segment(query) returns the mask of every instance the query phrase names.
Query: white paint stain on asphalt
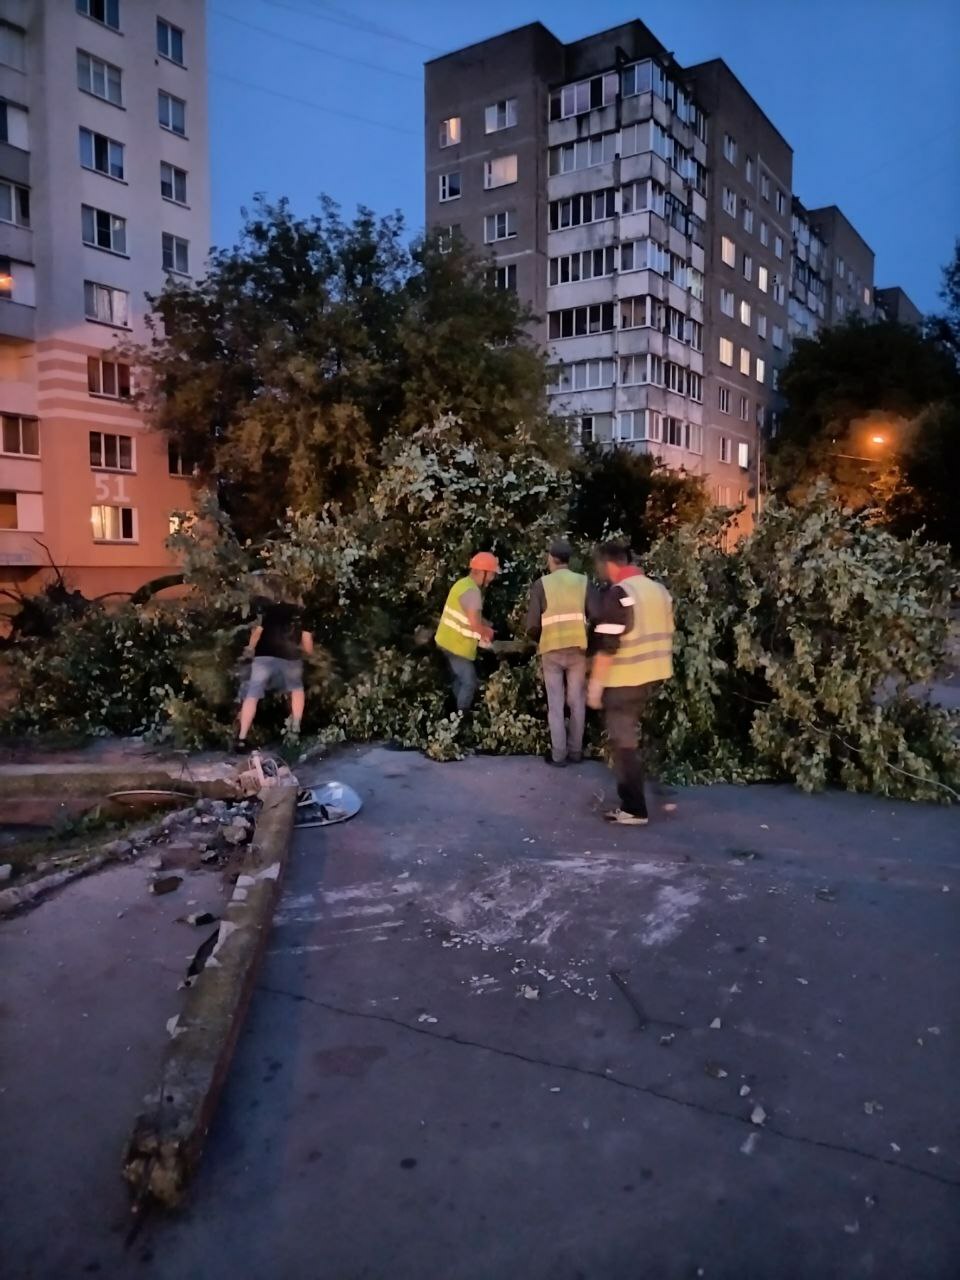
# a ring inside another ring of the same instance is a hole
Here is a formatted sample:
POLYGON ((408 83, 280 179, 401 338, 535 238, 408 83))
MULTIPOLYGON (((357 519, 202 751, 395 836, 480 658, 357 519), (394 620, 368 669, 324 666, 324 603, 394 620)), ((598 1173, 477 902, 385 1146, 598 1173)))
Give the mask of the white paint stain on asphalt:
POLYGON ((701 899, 701 890, 698 884, 688 883, 682 886, 670 884, 658 889, 654 906, 644 919, 640 941, 645 946, 661 946, 673 940, 681 931, 701 899))

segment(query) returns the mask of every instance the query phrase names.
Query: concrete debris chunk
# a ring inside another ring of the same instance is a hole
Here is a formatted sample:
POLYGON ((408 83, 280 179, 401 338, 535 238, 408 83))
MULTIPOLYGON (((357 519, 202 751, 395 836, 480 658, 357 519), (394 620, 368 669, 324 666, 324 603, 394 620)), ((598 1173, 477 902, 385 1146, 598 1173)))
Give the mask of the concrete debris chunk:
POLYGON ((540 1000, 541 992, 539 987, 526 983, 522 983, 518 988, 517 994, 528 1000, 540 1000))
POLYGON ((711 1077, 717 1079, 724 1079, 728 1077, 728 1071, 718 1064, 713 1062, 707 1062, 704 1068, 706 1074, 711 1077))
POLYGON ((750 1085, 745 1084, 740 1087, 739 1093, 740 1097, 746 1097, 750 1095, 751 1089, 750 1085))
POLYGON ((247 842, 252 830, 250 822, 246 818, 238 817, 222 827, 221 832, 223 839, 229 844, 235 847, 247 842))
POLYGON ((4 864, 0 866, 0 882, 4 882, 10 879, 12 876, 13 869, 12 864, 4 864))
POLYGON ((435 1016, 430 1015, 426 1013, 422 1013, 418 1018, 418 1023, 435 1024, 439 1021, 435 1016))
POLYGON ((660 1046, 664 1047, 668 1047, 673 1044, 673 1043, 676 1038, 676 1033, 671 1032, 660 1036, 659 1041, 660 1046))
POLYGON ((870 1116, 876 1113, 878 1114, 884 1111, 883 1105, 875 1100, 868 1100, 863 1103, 863 1109, 865 1114, 870 1116))
POLYGON ((750 1118, 753 1125, 762 1126, 765 1122, 768 1115, 762 1105, 758 1104, 753 1108, 750 1118))
POLYGON ((740 1149, 741 1153, 749 1156, 753 1154, 759 1141, 759 1134, 752 1131, 741 1145, 740 1149))
POLYGON ((180 922, 193 926, 199 927, 218 923, 219 917, 208 911, 193 913, 180 918, 180 922))
POLYGON ((715 1017, 710 1024, 710 1029, 721 1029, 722 1025, 721 1017, 715 1017))
POLYGON ((860 1229, 859 1221, 856 1220, 850 1223, 844 1224, 844 1232, 851 1235, 855 1235, 859 1233, 860 1229))
POLYGON ((179 887, 182 882, 183 877, 177 873, 172 875, 162 876, 153 879, 150 885, 150 891, 156 895, 163 895, 174 891, 179 887))

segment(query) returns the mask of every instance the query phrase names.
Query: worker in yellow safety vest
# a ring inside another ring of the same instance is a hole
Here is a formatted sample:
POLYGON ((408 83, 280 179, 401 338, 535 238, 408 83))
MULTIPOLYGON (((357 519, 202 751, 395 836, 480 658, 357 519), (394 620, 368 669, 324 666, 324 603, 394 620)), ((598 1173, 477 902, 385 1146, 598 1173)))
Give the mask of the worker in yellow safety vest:
POLYGON ((449 591, 435 636, 435 642, 442 652, 450 669, 457 711, 467 711, 472 704, 477 690, 475 663, 478 646, 492 642, 494 630, 482 616, 483 592, 499 573, 499 560, 489 552, 478 552, 470 559, 468 575, 458 580, 449 591))
POLYGON ((537 641, 547 698, 551 748, 545 759, 555 767, 582 760, 585 713, 587 629, 586 611, 587 577, 570 570, 571 546, 563 539, 551 544, 547 557, 548 572, 534 583, 530 593, 526 622, 527 635, 537 641), (565 719, 565 707, 569 708, 569 723, 565 719))
POLYGON ((594 631, 596 647, 587 693, 588 706, 603 710, 606 733, 611 746, 620 802, 619 807, 604 815, 607 820, 627 825, 647 825, 648 814, 644 788, 644 768, 640 748, 640 722, 644 709, 661 682, 672 677, 674 621, 672 600, 665 587, 646 576, 632 560, 629 549, 617 543, 604 543, 596 553, 596 566, 600 577, 610 584, 596 608, 594 631))

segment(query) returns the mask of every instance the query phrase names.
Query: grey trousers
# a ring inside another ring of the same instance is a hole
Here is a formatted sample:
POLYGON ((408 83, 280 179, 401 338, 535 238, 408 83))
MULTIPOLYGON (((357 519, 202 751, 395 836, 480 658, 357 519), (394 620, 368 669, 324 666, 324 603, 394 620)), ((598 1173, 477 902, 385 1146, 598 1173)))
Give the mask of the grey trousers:
POLYGON ((544 653, 541 658, 543 678, 547 696, 550 733, 553 759, 559 763, 571 756, 576 757, 582 755, 585 715, 586 653, 581 649, 567 648, 544 653), (565 723, 565 706, 569 708, 569 722, 565 723))
POLYGON ((451 672, 453 690, 457 711, 466 711, 471 707, 477 690, 478 684, 474 662, 464 657, 442 650, 444 656, 451 672))
POLYGON ((647 817, 643 755, 641 749, 641 721, 648 703, 659 687, 659 681, 640 686, 605 689, 603 703, 605 728, 611 749, 613 769, 617 781, 620 807, 634 816, 647 817))

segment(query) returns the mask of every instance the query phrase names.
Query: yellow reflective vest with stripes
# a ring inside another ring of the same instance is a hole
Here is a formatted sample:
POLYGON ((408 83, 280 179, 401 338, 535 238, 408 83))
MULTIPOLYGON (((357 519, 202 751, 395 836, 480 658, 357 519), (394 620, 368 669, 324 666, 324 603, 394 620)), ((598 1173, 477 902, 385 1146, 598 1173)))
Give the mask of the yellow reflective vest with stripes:
POLYGON ((587 577, 566 569, 560 569, 541 577, 546 602, 541 621, 541 635, 538 648, 541 654, 569 648, 587 650, 586 610, 587 577))
POLYGON ((470 622, 461 605, 462 596, 471 589, 478 589, 477 585, 470 576, 465 576, 457 581, 449 591, 438 628, 435 634, 435 643, 441 648, 453 654, 474 661, 476 657, 480 635, 471 628, 470 622))
POLYGON ((672 599, 665 587, 641 573, 620 580, 619 585, 631 598, 633 619, 631 628, 621 636, 619 647, 608 670, 605 686, 609 688, 632 687, 670 678, 673 674, 673 646, 674 624, 672 599))

